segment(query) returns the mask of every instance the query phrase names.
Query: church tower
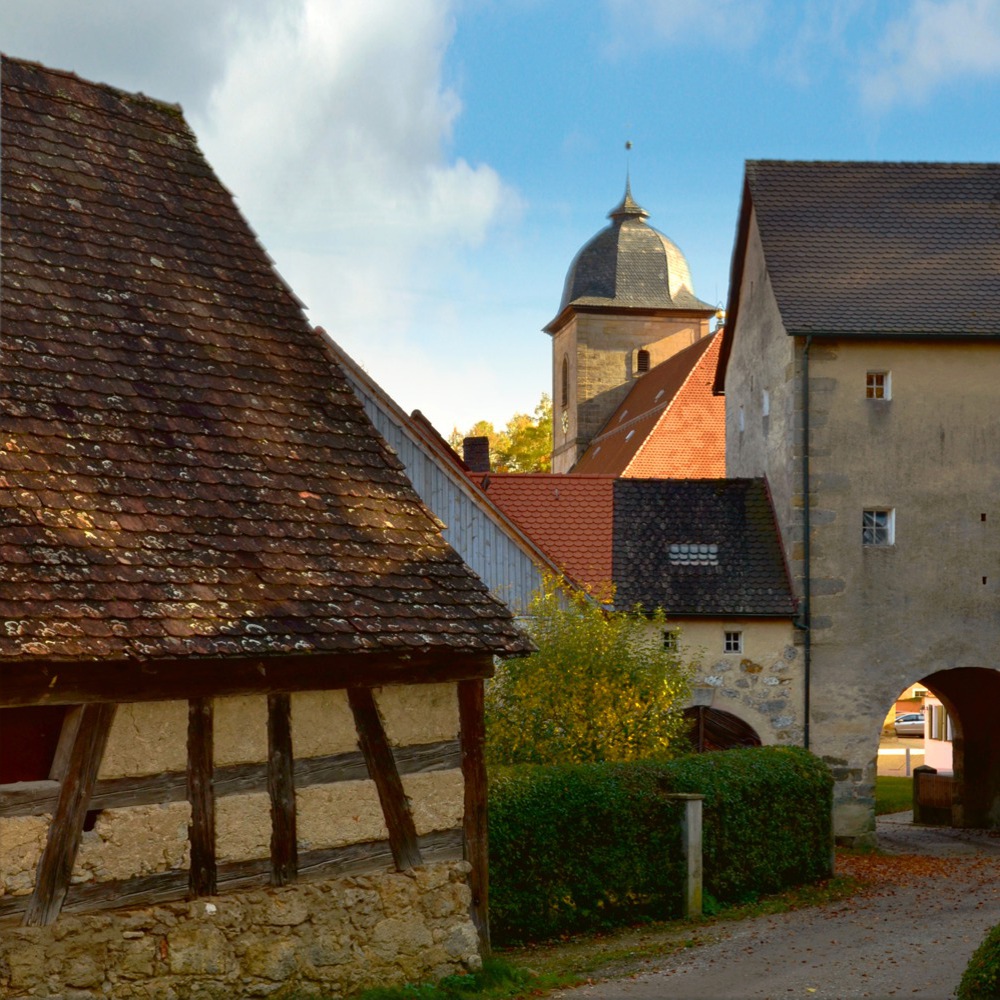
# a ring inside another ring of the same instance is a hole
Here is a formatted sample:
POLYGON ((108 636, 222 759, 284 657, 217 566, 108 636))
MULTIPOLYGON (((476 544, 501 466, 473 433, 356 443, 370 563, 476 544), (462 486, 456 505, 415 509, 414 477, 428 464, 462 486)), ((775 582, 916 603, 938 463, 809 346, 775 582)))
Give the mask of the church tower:
POLYGON ((649 214, 633 200, 628 181, 622 202, 608 214, 611 222, 580 249, 569 267, 557 316, 543 329, 552 337, 553 409, 552 472, 569 472, 594 436, 599 433, 635 382, 646 371, 707 335, 715 308, 695 297, 687 260, 671 240, 645 223, 649 214))

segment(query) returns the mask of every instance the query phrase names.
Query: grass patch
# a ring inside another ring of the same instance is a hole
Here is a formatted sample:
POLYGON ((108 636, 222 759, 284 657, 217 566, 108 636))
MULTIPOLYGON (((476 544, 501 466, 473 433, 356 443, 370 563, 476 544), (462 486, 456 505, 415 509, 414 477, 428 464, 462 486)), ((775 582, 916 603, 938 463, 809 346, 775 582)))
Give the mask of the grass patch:
POLYGON ((894 776, 877 776, 876 781, 876 802, 875 809, 876 815, 880 815, 910 810, 912 806, 912 777, 894 776))
POLYGON ((576 985, 579 981, 575 976, 562 976, 552 973, 542 973, 520 967, 502 958, 493 957, 485 960, 481 972, 449 976, 434 984, 407 984, 397 987, 380 987, 360 993, 356 1000, 513 1000, 560 987, 576 985))

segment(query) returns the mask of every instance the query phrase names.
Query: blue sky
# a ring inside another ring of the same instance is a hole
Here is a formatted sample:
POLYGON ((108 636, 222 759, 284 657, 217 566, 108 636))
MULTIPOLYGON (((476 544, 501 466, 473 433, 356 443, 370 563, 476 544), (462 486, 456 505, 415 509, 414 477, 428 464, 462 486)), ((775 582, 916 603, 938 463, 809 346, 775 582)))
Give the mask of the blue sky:
POLYGON ((574 254, 605 222, 631 171, 633 195, 687 255, 698 296, 724 303, 745 158, 940 160, 1000 160, 1000 3, 989 0, 293 0, 34 0, 0 4, 0 50, 181 104, 206 153, 309 313, 407 409, 421 408, 445 434, 482 417, 501 424, 515 411, 531 411, 550 383, 549 340, 540 330, 557 311, 564 274, 574 254))

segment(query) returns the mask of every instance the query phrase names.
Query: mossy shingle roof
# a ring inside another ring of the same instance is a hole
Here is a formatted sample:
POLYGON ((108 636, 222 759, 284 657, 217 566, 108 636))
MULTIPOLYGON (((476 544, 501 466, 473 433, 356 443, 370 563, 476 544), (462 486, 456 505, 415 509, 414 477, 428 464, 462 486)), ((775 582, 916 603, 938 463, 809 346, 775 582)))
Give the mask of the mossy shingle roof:
POLYGON ((89 659, 380 651, 510 653, 531 648, 506 611, 452 550, 371 424, 331 356, 202 155, 178 108, 29 63, 3 57, 0 153, 2 212, 0 445, 0 656, 8 658, 89 659))

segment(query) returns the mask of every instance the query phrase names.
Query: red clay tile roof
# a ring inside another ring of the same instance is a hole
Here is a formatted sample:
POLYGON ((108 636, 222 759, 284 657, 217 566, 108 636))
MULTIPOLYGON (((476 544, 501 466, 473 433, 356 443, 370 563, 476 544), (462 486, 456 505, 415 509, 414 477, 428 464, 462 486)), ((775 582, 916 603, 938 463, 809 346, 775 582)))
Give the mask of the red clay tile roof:
POLYGON ((723 397, 713 396, 712 389, 722 336, 716 333, 699 341, 653 368, 639 379, 600 433, 593 440, 570 474, 607 474, 628 478, 717 478, 725 475, 725 405, 723 397))
POLYGON ((600 593, 610 585, 612 573, 612 522, 614 477, 593 475, 571 476, 555 473, 471 473, 470 478, 485 490, 489 499, 527 535, 561 570, 571 581, 600 593))
POLYGON ((521 652, 531 648, 502 606, 452 551, 373 427, 339 369, 210 168, 177 108, 20 61, 1 59, 0 122, 2 377, 0 396, 0 656, 8 658, 88 659, 374 651, 521 652))

